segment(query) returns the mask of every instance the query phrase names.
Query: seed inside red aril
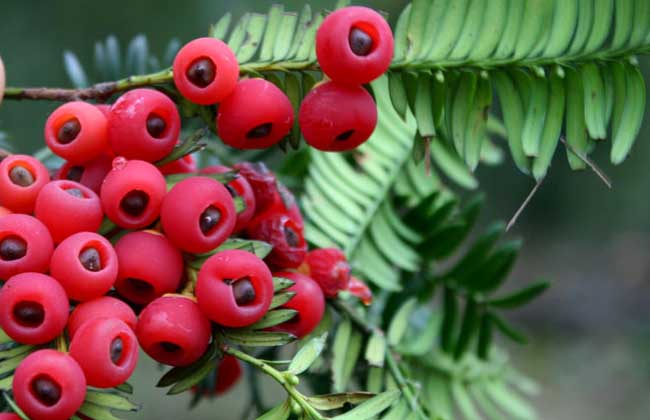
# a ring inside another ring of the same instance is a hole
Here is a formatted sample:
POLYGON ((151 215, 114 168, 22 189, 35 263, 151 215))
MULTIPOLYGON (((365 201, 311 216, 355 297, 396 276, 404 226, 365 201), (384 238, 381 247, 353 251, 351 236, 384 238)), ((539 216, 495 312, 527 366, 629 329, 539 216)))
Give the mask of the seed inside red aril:
POLYGON ((79 122, 75 117, 62 124, 58 131, 57 136, 57 141, 62 144, 68 144, 75 140, 81 130, 81 126, 79 122))
POLYGON ((149 197, 146 193, 137 190, 133 190, 126 194, 122 199, 120 203, 120 207, 128 214, 132 216, 138 216, 143 212, 147 205, 149 201, 149 197))
POLYGON ((9 236, 0 241, 0 259, 7 261, 12 261, 17 260, 25 256, 27 252, 27 244, 22 238, 15 236, 9 236))
POLYGON ((344 141, 349 139, 354 133, 354 130, 349 130, 339 134, 336 138, 336 140, 344 141))
POLYGON ((123 341, 120 337, 116 337, 111 343, 110 350, 110 354, 111 360, 114 364, 118 365, 122 356, 124 346, 123 341))
POLYGON ((37 302, 25 301, 15 305, 12 312, 16 322, 25 327, 33 328, 37 327, 43 323, 45 316, 44 307, 37 302))
POLYGON ((61 398, 61 386, 48 376, 44 375, 38 375, 31 383, 31 390, 33 394, 40 402, 49 407, 55 405, 61 398))
POLYGON ((66 192, 71 195, 78 198, 85 198, 85 197, 83 193, 80 189, 76 188, 68 188, 70 189, 65 189, 66 192))
POLYGON ((173 353, 177 352, 181 350, 180 346, 174 343, 164 341, 159 343, 160 348, 164 351, 168 353, 173 353))
POLYGON ((97 249, 91 247, 83 250, 80 254, 79 259, 83 267, 90 271, 94 272, 101 271, 102 267, 101 257, 97 249))
POLYGON ((367 56, 372 51, 373 43, 373 39, 368 33, 357 27, 353 27, 350 31, 349 36, 349 44, 352 51, 355 55, 360 56, 367 56))
POLYGON ((143 280, 138 279, 134 278, 130 278, 125 281, 128 283, 132 290, 136 292, 137 294, 146 295, 150 294, 154 292, 154 287, 149 283, 143 280))
POLYGON ((209 58, 203 57, 195 60, 191 63, 186 72, 186 75, 191 82, 195 85, 202 88, 206 87, 214 80, 216 73, 216 68, 213 62, 209 58))
POLYGON ((68 171, 66 175, 66 179, 71 181, 80 182, 81 179, 84 173, 85 168, 82 166, 72 166, 68 171))
POLYGON ((162 138, 166 128, 166 124, 164 119, 158 115, 153 113, 148 116, 146 124, 147 126, 147 130, 150 135, 155 138, 162 138))
POLYGON ((203 234, 208 234, 219 222, 221 218, 221 213, 215 206, 210 206, 201 214, 199 224, 201 230, 203 234))
POLYGON ((9 176, 11 181, 16 185, 20 186, 25 187, 29 186, 33 184, 35 180, 33 174, 26 168, 22 166, 18 165, 10 169, 9 176))
POLYGON ((232 281, 232 288, 236 303, 240 306, 243 306, 253 302, 256 297, 256 293, 254 288, 250 279, 245 277, 238 280, 232 281))
POLYGON ((255 127, 248 132, 246 136, 248 138, 254 139, 258 138, 262 138, 268 136, 271 132, 273 127, 272 123, 265 123, 255 127))
POLYGON ((293 229, 291 227, 285 226, 284 229, 284 233, 287 244, 292 247, 295 247, 300 245, 300 235, 293 229))

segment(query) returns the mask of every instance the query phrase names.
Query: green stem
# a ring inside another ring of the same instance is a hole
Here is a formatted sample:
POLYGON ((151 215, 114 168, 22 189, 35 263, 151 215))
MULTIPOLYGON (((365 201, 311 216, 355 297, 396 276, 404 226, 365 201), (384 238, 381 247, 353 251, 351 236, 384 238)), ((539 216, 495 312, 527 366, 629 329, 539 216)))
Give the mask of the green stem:
POLYGON ((60 334, 55 340, 55 344, 56 348, 59 352, 66 353, 68 352, 68 348, 66 339, 64 334, 60 334))

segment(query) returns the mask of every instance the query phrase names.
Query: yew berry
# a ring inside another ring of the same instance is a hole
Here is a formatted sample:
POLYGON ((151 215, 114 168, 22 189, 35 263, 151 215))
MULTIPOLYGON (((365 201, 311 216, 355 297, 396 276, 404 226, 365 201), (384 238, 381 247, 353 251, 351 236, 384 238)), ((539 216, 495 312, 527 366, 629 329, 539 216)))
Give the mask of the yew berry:
POLYGON ((373 295, 371 290, 367 284, 355 276, 351 276, 349 281, 348 290, 350 294, 358 298, 363 304, 367 306, 371 304, 373 300, 373 295))
POLYGON ((193 392, 199 393, 204 396, 208 397, 219 396, 225 394, 233 388, 241 378, 243 371, 241 364, 238 359, 230 355, 225 355, 216 367, 213 380, 206 379, 204 382, 197 387, 193 388, 193 392))
POLYGON ((51 261, 50 273, 64 288, 69 298, 78 301, 85 301, 102 296, 111 289, 118 275, 118 260, 117 255, 110 242, 99 234, 88 232, 80 232, 65 239, 54 251, 51 261))
POLYGON ((102 297, 84 302, 75 307, 69 318, 67 328, 69 337, 73 338, 79 328, 85 323, 91 320, 99 318, 116 318, 126 323, 134 332, 137 324, 137 318, 133 310, 127 304, 120 300, 109 296, 102 296, 102 297))
POLYGON ((9 209, 0 206, 0 217, 10 214, 12 214, 12 213, 9 209))
POLYGON ((304 236, 303 227, 296 221, 286 213, 270 210, 260 215, 254 217, 248 227, 247 232, 250 238, 263 241, 271 244, 273 248, 271 252, 265 259, 266 262, 274 267, 281 268, 296 268, 302 263, 307 253, 307 246, 304 236))
MULTIPOLYGON (((238 233, 244 229, 255 213, 256 205, 254 192, 250 184, 245 177, 238 175, 235 179, 224 185, 233 198, 241 197, 245 205, 245 209, 237 213, 237 220, 233 232, 238 233)), ((218 165, 203 168, 200 172, 203 174, 210 174, 223 173, 231 171, 233 170, 229 167, 218 165)))
MULTIPOLYGON (((0 420, 21 420, 21 419, 17 414, 13 413, 0 413, 0 420)), ((0 98, 1 100, 1 96, 0 94, 0 98)))
POLYGON ((197 172, 197 165, 195 159, 190 155, 186 155, 179 159, 178 159, 159 167, 159 169, 163 175, 167 175, 189 173, 193 173, 197 172))
POLYGON ((113 162, 113 168, 108 174, 103 182, 100 195, 103 208, 106 216, 118 226, 129 229, 138 229, 148 226, 158 218, 163 198, 166 193, 166 181, 158 169, 153 165, 147 162, 139 160, 126 161, 118 156, 113 162))
POLYGON ((180 251, 162 234, 145 231, 127 233, 116 243, 115 248, 118 258, 119 273, 114 286, 120 294, 132 302, 139 304, 145 304, 164 294, 176 291, 180 283, 183 273, 183 259, 180 251))
POLYGON ((43 223, 31 216, 19 214, 10 214, 0 218, 0 280, 6 280, 16 274, 24 272, 45 272, 49 269, 50 260, 54 247, 52 237, 43 223))
POLYGON ((49 342, 59 335, 64 329, 68 319, 69 305, 68 299, 62 286, 52 277, 38 273, 21 273, 8 280, 0 291, 0 326, 9 337, 22 344, 41 344, 49 342))
POLYGON ((274 291, 272 276, 270 271, 264 262, 252 253, 240 250, 227 250, 215 254, 206 261, 200 270, 196 287, 196 297, 202 312, 211 320, 221 325, 229 327, 243 327, 254 323, 263 317, 270 305, 274 291))
POLYGON ((67 161, 59 170, 55 178, 62 180, 68 180, 77 182, 89 188, 99 195, 102 183, 107 174, 111 171, 112 165, 113 157, 107 154, 104 154, 99 157, 89 162, 81 164, 74 164, 67 161))
POLYGON ((308 272, 311 278, 318 282, 326 297, 336 297, 339 291, 347 290, 349 286, 351 269, 349 264, 345 255, 341 250, 334 248, 324 248, 310 251, 305 258, 305 263, 308 268, 308 272))
POLYGON ((86 381, 83 371, 75 360, 67 354, 49 349, 43 349, 35 352, 26 357, 16 369, 12 388, 14 397, 17 404, 29 418, 36 420, 59 420, 71 418, 81 406, 86 396, 86 381))
POLYGON ((179 182, 168 192, 163 201, 161 212, 161 221, 164 232, 172 243, 179 248, 190 253, 204 253, 216 248, 227 239, 233 231, 237 219, 237 215, 232 197, 226 188, 219 182, 213 179, 205 177, 192 177, 179 182))
POLYGON ((178 140, 180 129, 180 116, 173 101, 161 92, 151 89, 134 89, 124 94, 112 105, 109 120, 108 136, 111 148, 116 155, 125 157, 129 159, 138 159, 151 162, 159 160, 170 154, 178 140))
POLYGON ((288 321, 272 328, 272 330, 290 333, 299 338, 304 337, 313 331, 319 324, 323 316, 325 308, 325 299, 322 291, 317 283, 311 278, 303 274, 295 272, 278 272, 273 276, 288 278, 296 283, 286 291, 295 293, 295 296, 288 302, 281 307, 298 311, 295 317, 288 321))
POLYGON ((325 74, 335 81, 352 85, 358 85, 368 83, 382 75, 389 67, 393 56, 394 46, 393 34, 387 22, 379 13, 367 7, 353 6, 339 9, 327 16, 319 28, 316 37, 316 54, 321 68, 325 74))
POLYGON ((84 372, 88 385, 100 388, 111 388, 126 382, 136 368, 138 357, 138 343, 134 332, 127 324, 117 318, 99 318, 84 323, 75 334, 70 343, 70 354, 77 362, 84 372))
POLYGON ((41 189, 51 180, 47 168, 39 161, 31 156, 23 155, 11 155, 0 161, 0 204, 13 212, 32 214, 36 198, 41 189))
POLYGON ((302 214, 293 193, 281 183, 278 181, 276 193, 274 195, 274 199, 270 207, 265 211, 267 212, 284 213, 292 219, 300 229, 304 228, 304 222, 302 214))
POLYGON ((359 86, 348 86, 333 82, 328 82, 314 88, 305 98, 300 106, 299 121, 302 134, 309 145, 323 151, 343 151, 353 149, 366 141, 374 131, 377 121, 377 111, 376 106, 370 94, 363 88, 359 86))
POLYGON ((68 161, 77 164, 87 162, 97 158, 108 151, 107 128, 107 117, 95 106, 86 102, 76 101, 63 104, 53 112, 48 119, 45 126, 45 139, 48 146, 55 154, 68 161))
POLYGON ((225 99, 219 106, 217 120, 217 129, 219 137, 229 146, 240 149, 259 149, 269 147, 277 143, 288 134, 293 125, 294 117, 294 111, 291 103, 287 96, 277 87, 272 83, 260 78, 241 80, 232 94, 225 99))
POLYGON ((183 366, 188 365, 200 358, 208 347, 211 335, 211 328, 209 320, 203 315, 194 301, 188 297, 178 296, 165 296, 157 299, 150 303, 142 312, 139 319, 136 332, 140 345, 147 354, 155 360, 161 363, 174 366, 183 366))
POLYGON ((193 40, 181 48, 174 59, 173 67, 174 83, 182 95, 192 102, 203 105, 209 105, 218 103, 231 94, 237 83, 239 75, 239 66, 235 55, 228 45, 219 39, 205 37, 193 40))
POLYGON ((111 106, 110 104, 95 104, 96 108, 100 110, 104 116, 108 118, 110 114, 111 106))
POLYGON ((99 230, 103 219, 103 214, 100 200, 96 193, 89 188, 73 181, 60 180, 51 182, 42 188, 37 198, 35 206, 35 215, 49 230, 55 243, 59 243, 70 235, 78 232, 99 230))
POLYGON ((233 165, 233 168, 248 181, 253 191, 255 198, 255 214, 260 213, 272 205, 275 199, 275 193, 277 189, 277 180, 275 176, 267 167, 263 162, 241 162, 233 165))

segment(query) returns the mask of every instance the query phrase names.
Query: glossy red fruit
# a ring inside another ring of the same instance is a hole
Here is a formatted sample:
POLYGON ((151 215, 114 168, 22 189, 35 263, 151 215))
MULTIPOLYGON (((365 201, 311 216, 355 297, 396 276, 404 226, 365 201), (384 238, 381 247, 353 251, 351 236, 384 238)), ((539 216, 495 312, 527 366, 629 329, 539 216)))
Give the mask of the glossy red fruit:
POLYGON ((50 176, 46 167, 39 161, 31 156, 23 155, 11 155, 0 161, 0 205, 7 208, 13 212, 30 214, 33 212, 36 198, 41 189, 50 181, 50 176))
POLYGON ((359 86, 347 86, 333 82, 328 82, 314 88, 305 98, 300 106, 299 119, 301 131, 307 143, 314 148, 324 151, 343 151, 353 149, 368 140, 377 125, 377 111, 376 106, 370 94, 363 88, 359 86), (345 104, 344 108, 340 104, 345 104))
POLYGON ((65 239, 54 251, 51 261, 50 273, 64 288, 69 298, 76 301, 85 301, 101 297, 111 289, 118 275, 118 257, 111 243, 101 235, 90 232, 80 232, 65 239))
POLYGON ((163 201, 161 212, 161 221, 164 232, 173 244, 184 251, 192 253, 204 253, 216 248, 228 238, 232 233, 236 223, 237 215, 232 197, 226 188, 219 182, 213 179, 205 177, 191 177, 179 182, 168 192, 163 201))
POLYGON ((127 324, 117 318, 101 318, 88 321, 77 331, 70 344, 70 354, 77 362, 84 372, 88 385, 100 388, 111 388, 122 384, 129 379, 136 367, 138 359, 138 343, 134 332, 127 324))
POLYGON ((95 104, 96 108, 100 110, 104 116, 108 118, 110 114, 111 105, 109 104, 95 104))
POLYGON ((276 268, 296 268, 302 263, 307 253, 307 246, 304 236, 303 227, 286 213, 273 211, 271 210, 254 217, 248 227, 247 232, 250 238, 266 242, 272 245, 273 249, 265 259, 266 262, 276 268))
POLYGON ((348 290, 351 274, 350 266, 345 255, 341 250, 334 248, 324 248, 310 251, 305 259, 310 277, 318 283, 327 297, 336 297, 339 291, 348 290))
POLYGON ((229 327, 243 327, 254 323, 263 317, 269 308, 274 292, 273 282, 271 272, 263 261, 253 254, 242 250, 227 250, 215 254, 206 261, 200 270, 195 292, 199 306, 204 314, 213 321, 221 325, 229 327))
POLYGON ((124 94, 112 105, 109 120, 108 136, 111 149, 116 155, 123 156, 128 159, 137 159, 152 162, 162 159, 172 151, 179 138, 180 128, 180 117, 177 109, 173 101, 161 92, 151 89, 134 89, 124 94))
POLYGON ((193 40, 181 48, 175 57, 173 65, 174 83, 183 96, 192 102, 203 105, 212 105, 220 102, 233 92, 239 76, 239 65, 235 55, 228 45, 219 39, 205 37, 193 40))
POLYGON ((187 366, 202 356, 208 347, 211 335, 211 328, 209 320, 203 315, 194 301, 186 297, 177 295, 158 298, 147 306, 140 315, 136 331, 138 340, 143 350, 155 360, 161 363, 174 366, 187 366))
POLYGON ((126 233, 116 244, 115 248, 118 258, 119 274, 114 286, 120 294, 132 302, 139 304, 145 304, 166 293, 172 293, 178 288, 183 274, 183 260, 181 252, 163 235, 146 231, 126 233))
POLYGON ((333 80, 351 85, 358 85, 368 83, 382 75, 389 67, 394 53, 394 41, 391 29, 385 19, 378 13, 366 7, 353 6, 339 9, 328 15, 319 27, 316 38, 316 49, 317 57, 322 71, 333 80))
POLYGON ((259 78, 240 80, 232 94, 225 99, 219 106, 217 118, 217 129, 219 137, 229 146, 240 149, 258 149, 267 148, 277 143, 288 134, 293 125, 294 117, 293 107, 288 97, 277 87, 272 83, 259 78))
POLYGON ((153 165, 147 162, 139 160, 126 161, 118 156, 113 162, 113 168, 106 177, 102 186, 100 195, 103 209, 107 217, 116 224, 121 227, 129 229, 139 229, 148 226, 158 218, 163 199, 167 188, 165 179, 158 169, 153 165))
POLYGON ((104 154, 99 157, 89 162, 81 164, 74 164, 67 162, 61 167, 56 177, 57 179, 74 181, 86 186, 98 194, 100 194, 102 184, 105 177, 112 170, 112 162, 114 158, 108 154, 104 154))
POLYGON ((271 212, 280 213, 284 213, 290 217, 301 229, 304 228, 304 220, 296 199, 292 192, 281 183, 277 182, 277 190, 274 196, 273 204, 264 212, 267 213, 271 212))
POLYGON ((113 318, 121 320, 125 323, 135 332, 137 322, 137 318, 133 310, 125 303, 118 299, 108 296, 104 296, 99 298, 84 302, 75 307, 69 318, 67 328, 69 337, 73 338, 81 326, 88 321, 99 318, 113 318))
POLYGON ((0 217, 5 216, 12 213, 9 209, 0 206, 0 217))
POLYGON ((196 162, 192 155, 186 155, 186 156, 159 167, 159 169, 163 175, 194 173, 198 170, 196 162))
POLYGON ((6 282, 0 291, 0 326, 13 340, 23 344, 41 344, 49 342, 59 335, 64 329, 68 319, 69 305, 68 299, 62 286, 52 277, 38 273, 24 273, 14 276, 6 282))
POLYGON ((45 272, 49 269, 50 260, 54 247, 52 237, 43 223, 31 216, 20 214, 10 214, 0 218, 0 281, 5 280, 19 273, 26 272, 45 272))
POLYGON ((286 291, 295 293, 295 296, 288 302, 282 306, 282 308, 295 310, 299 312, 293 319, 272 328, 272 330, 290 333, 299 338, 303 338, 314 330, 320 322, 323 316, 325 308, 325 299, 322 291, 317 283, 309 277, 303 274, 296 272, 278 272, 273 275, 279 277, 288 278, 296 283, 286 291))
POLYGON ((67 354, 49 349, 37 351, 27 356, 21 364, 16 368, 12 389, 16 403, 31 420, 59 420, 68 419, 73 416, 85 400, 87 383, 82 370, 75 360, 67 354))
POLYGON ((51 182, 42 188, 37 198, 35 206, 35 215, 49 230, 55 243, 59 243, 69 236, 79 232, 94 232, 100 228, 103 218, 102 204, 96 193, 89 188, 73 181, 61 180, 51 182))
MULTIPOLYGON (((244 210, 237 213, 237 219, 233 233, 238 233, 244 229, 252 218, 255 213, 256 206, 254 193, 250 184, 245 177, 238 175, 237 178, 225 184, 226 189, 228 190, 233 199, 241 197, 244 202, 245 208, 244 210)), ((217 165, 203 168, 200 172, 203 174, 215 174, 228 172, 234 169, 225 166, 217 165)))
POLYGON ((21 419, 17 414, 13 413, 0 413, 0 420, 21 420, 21 419))
POLYGON ((79 101, 64 103, 52 113, 45 124, 45 140, 47 145, 55 154, 68 161, 77 164, 92 161, 108 151, 107 129, 108 125, 107 118, 97 107, 89 103, 79 101))
POLYGON ((275 193, 277 189, 277 180, 275 176, 267 167, 263 162, 242 162, 233 165, 233 169, 237 170, 249 183, 253 191, 255 198, 255 213, 257 214, 262 212, 272 205, 275 199, 275 193))

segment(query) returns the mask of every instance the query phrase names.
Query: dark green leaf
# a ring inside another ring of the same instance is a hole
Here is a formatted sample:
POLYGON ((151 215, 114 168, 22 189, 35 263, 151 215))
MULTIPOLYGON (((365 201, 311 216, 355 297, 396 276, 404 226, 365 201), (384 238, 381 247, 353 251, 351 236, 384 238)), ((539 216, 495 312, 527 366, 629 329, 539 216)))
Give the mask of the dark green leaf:
POLYGON ((486 303, 491 306, 503 309, 510 309, 522 306, 533 300, 543 293, 551 284, 547 281, 540 281, 536 283, 521 289, 520 290, 502 297, 498 297, 490 299, 486 303))
POLYGON ((295 284, 292 280, 285 278, 277 277, 273 277, 274 286, 274 290, 276 293, 278 292, 289 288, 295 284))
POLYGON ((203 355, 200 359, 188 366, 175 367, 168 371, 159 381, 156 386, 159 387, 167 387, 188 377, 198 370, 204 365, 208 363, 213 363, 214 360, 217 354, 216 345, 211 345, 209 349, 203 355))
POLYGON ((466 285, 473 291, 485 292, 495 290, 505 281, 515 262, 520 248, 522 244, 520 240, 514 240, 505 243, 491 255, 481 267, 472 274, 474 277, 473 281, 466 285))
POLYGON ((481 319, 478 341, 477 346, 477 350, 478 356, 482 359, 488 359, 489 353, 492 341, 493 329, 493 323, 492 319, 489 315, 484 314, 481 319))
POLYGON ((282 292, 275 295, 274 296, 271 302, 269 309, 270 310, 280 307, 290 301, 296 294, 295 292, 282 292))
POLYGON ((464 314, 457 343, 455 348, 454 355, 456 359, 460 359, 464 355, 479 327, 479 316, 477 303, 473 298, 469 297, 466 303, 464 314))
POLYGON ((108 408, 100 406, 87 402, 85 402, 78 411, 80 413, 94 420, 120 420, 118 417, 114 416, 108 408))
POLYGON ((87 391, 85 401, 86 402, 105 407, 113 410, 126 411, 137 411, 140 407, 127 399, 127 398, 120 395, 105 392, 91 391, 87 391))
POLYGON ((490 312, 489 315, 495 326, 500 332, 514 341, 520 344, 526 344, 527 340, 526 336, 521 332, 511 325, 503 318, 494 312, 490 312))
POLYGON ((254 330, 261 330, 278 325, 291 320, 293 318, 298 314, 298 311, 291 309, 278 309, 267 312, 262 319, 247 328, 254 330))
POLYGON ((332 420, 368 420, 379 414, 388 408, 398 400, 401 394, 398 390, 391 391, 388 391, 378 395, 364 402, 360 405, 344 414, 332 418, 332 420))
POLYGON ((441 331, 441 345, 444 350, 449 353, 452 351, 455 339, 458 307, 456 295, 452 289, 445 287, 443 293, 443 319, 441 331))
POLYGON ((252 331, 233 329, 224 330, 224 336, 232 343, 244 346, 255 347, 268 347, 281 346, 289 343, 295 340, 297 338, 291 334, 276 332, 252 331))

